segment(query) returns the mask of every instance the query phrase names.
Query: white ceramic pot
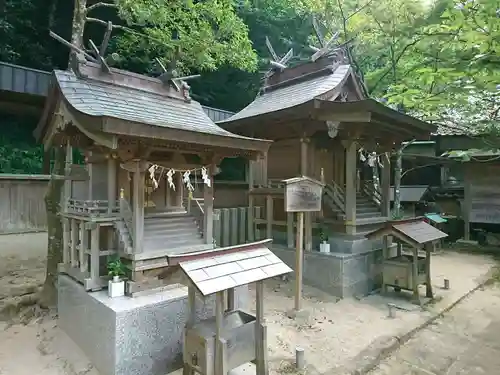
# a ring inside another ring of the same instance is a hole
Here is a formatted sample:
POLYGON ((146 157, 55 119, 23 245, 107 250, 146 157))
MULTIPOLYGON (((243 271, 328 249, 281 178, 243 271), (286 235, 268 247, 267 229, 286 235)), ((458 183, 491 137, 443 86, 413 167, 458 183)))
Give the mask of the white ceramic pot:
POLYGON ((125 282, 122 280, 120 280, 119 276, 113 276, 113 279, 108 281, 108 293, 109 297, 113 298, 117 297, 124 296, 125 288, 125 282))
POLYGON ((321 243, 320 244, 320 252, 323 253, 330 253, 330 244, 328 242, 324 241, 321 243))

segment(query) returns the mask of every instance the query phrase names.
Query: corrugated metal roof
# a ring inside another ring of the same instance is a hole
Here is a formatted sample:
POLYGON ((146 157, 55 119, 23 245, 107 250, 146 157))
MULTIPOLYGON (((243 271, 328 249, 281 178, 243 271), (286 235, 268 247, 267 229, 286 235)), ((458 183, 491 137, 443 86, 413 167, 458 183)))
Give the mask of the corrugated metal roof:
MULTIPOLYGON (((400 186, 400 202, 419 202, 423 197, 429 188, 428 186, 422 186, 416 185, 418 186, 400 186)), ((394 201, 394 189, 392 186, 390 192, 390 197, 391 201, 394 201)))
POLYGON ((216 125, 207 115, 198 102, 194 101, 189 102, 159 94, 138 89, 108 83, 92 79, 80 79, 71 71, 54 71, 55 76, 62 93, 72 107, 87 115, 99 117, 109 117, 156 126, 235 138, 247 138, 229 132, 216 125))
POLYGON ((212 294, 221 291, 288 273, 293 271, 285 264, 264 245, 260 247, 245 251, 233 252, 178 263, 188 277, 195 285, 204 296, 212 294))
POLYGON ((350 65, 340 65, 333 73, 326 76, 324 75, 294 84, 273 90, 260 95, 249 105, 233 116, 220 122, 230 122, 280 110, 293 107, 302 104, 319 97, 324 94, 336 88, 346 77, 351 72, 350 65))

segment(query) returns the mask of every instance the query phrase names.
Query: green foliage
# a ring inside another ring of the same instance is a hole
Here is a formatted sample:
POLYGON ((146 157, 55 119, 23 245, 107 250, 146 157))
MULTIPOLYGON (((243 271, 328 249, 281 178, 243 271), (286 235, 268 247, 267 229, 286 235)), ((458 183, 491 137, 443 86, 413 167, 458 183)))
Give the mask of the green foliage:
POLYGON ((115 276, 125 276, 127 270, 125 266, 118 255, 116 255, 108 257, 107 264, 108 275, 112 277, 115 276))
POLYGON ((0 122, 0 173, 27 174, 37 174, 42 173, 43 155, 43 146, 37 145, 31 133, 36 125, 37 119, 32 117, 7 115, 4 114, 0 122))

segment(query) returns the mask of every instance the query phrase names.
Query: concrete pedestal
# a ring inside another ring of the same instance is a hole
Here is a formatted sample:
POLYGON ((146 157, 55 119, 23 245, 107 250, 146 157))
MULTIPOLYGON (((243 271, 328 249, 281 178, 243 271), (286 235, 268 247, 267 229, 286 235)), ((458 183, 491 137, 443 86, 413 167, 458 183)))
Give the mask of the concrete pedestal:
MULTIPOLYGON (((182 366, 182 336, 188 313, 187 294, 187 287, 180 287, 150 295, 131 298, 127 297, 109 298, 106 291, 87 293, 79 283, 64 275, 59 275, 58 302, 59 326, 85 353, 102 375, 163 375, 182 366)), ((214 315, 215 305, 212 298, 204 302, 198 298, 197 319, 203 319, 214 315)), ((245 308, 248 301, 248 287, 241 287, 236 290, 236 307, 245 308)))

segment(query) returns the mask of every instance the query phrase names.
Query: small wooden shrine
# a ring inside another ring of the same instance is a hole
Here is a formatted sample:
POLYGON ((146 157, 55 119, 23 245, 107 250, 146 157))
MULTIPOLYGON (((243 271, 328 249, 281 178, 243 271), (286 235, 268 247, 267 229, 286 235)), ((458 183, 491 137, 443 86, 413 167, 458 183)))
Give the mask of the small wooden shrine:
POLYGON ((267 340, 267 328, 264 321, 264 280, 293 271, 268 249, 271 240, 220 249, 215 251, 169 256, 170 265, 179 265, 189 280, 189 317, 185 328, 183 358, 185 375, 196 373, 204 375, 227 375, 229 371, 249 362, 256 363, 256 375, 268 375, 267 340), (235 288, 245 285, 256 282, 256 316, 235 308, 235 288), (198 291, 204 298, 216 294, 216 310, 215 317, 196 323, 196 295, 198 291))
POLYGON ((398 241, 400 241, 412 247, 412 255, 400 252, 395 256, 389 256, 386 249, 383 262, 383 278, 382 291, 387 293, 387 287, 393 287, 397 292, 402 289, 412 291, 413 295, 412 299, 416 303, 420 304, 419 285, 426 284, 426 298, 433 298, 431 275, 431 254, 436 243, 443 238, 447 237, 447 234, 439 230, 426 222, 424 218, 414 218, 407 220, 391 221, 386 223, 384 227, 367 235, 367 238, 372 239, 383 237, 387 240, 387 236, 392 236, 398 241), (425 253, 425 255, 418 254, 422 249, 425 253))
POLYGON ((177 78, 173 71, 165 71, 158 79, 110 67, 101 53, 91 56, 76 49, 71 53, 71 69, 67 71, 54 71, 43 115, 35 132, 36 137, 48 149, 55 146, 67 148, 66 175, 78 168, 72 164, 72 148, 84 152, 86 163, 84 169, 86 181, 66 181, 61 215, 64 229, 64 258, 59 270, 84 284, 86 290, 96 290, 106 285, 106 257, 117 252, 128 269, 128 294, 163 285, 167 282, 165 271, 168 255, 213 249, 213 172, 222 158, 238 156, 256 160, 266 154, 271 142, 233 134, 217 126, 205 113, 199 103, 191 99, 188 86, 183 78, 177 78), (202 201, 188 199, 195 172, 205 187, 202 201))

